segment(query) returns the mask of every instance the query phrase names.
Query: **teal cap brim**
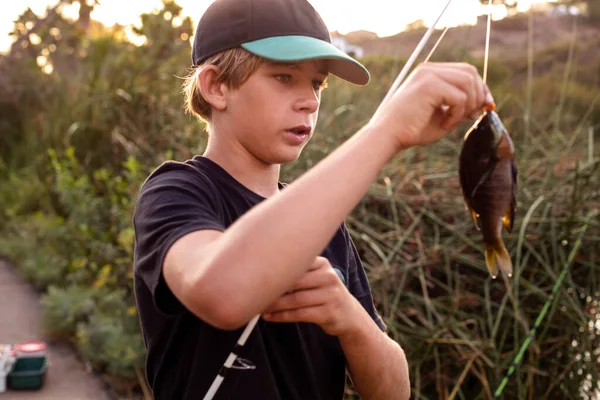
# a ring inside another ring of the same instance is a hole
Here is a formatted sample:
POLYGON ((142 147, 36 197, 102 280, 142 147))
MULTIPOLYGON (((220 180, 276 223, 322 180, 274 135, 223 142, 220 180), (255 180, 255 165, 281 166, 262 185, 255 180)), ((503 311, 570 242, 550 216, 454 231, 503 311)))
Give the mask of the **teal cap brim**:
POLYGON ((271 60, 281 62, 296 62, 317 59, 324 59, 328 60, 328 68, 330 73, 349 82, 359 85, 366 85, 370 79, 370 75, 367 69, 360 63, 330 43, 316 38, 304 36, 277 36, 258 40, 242 44, 241 47, 253 54, 271 60))

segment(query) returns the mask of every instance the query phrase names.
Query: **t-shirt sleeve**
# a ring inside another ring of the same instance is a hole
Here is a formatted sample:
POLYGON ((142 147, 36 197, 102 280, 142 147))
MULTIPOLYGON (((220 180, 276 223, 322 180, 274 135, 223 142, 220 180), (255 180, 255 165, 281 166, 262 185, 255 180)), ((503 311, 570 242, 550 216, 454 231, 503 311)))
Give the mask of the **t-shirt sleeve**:
POLYGON ((135 234, 134 269, 135 277, 146 285, 152 297, 155 307, 161 312, 167 315, 174 315, 182 312, 186 309, 170 290, 164 279, 162 272, 163 262, 168 250, 178 239, 191 232, 204 229, 225 231, 222 214, 214 184, 206 177, 202 175, 191 166, 184 164, 162 165, 146 181, 140 190, 133 219, 135 234))
POLYGON ((360 303, 382 331, 387 333, 387 326, 381 317, 380 317, 375 308, 367 276, 361 261, 359 255, 347 229, 343 226, 342 228, 347 242, 349 266, 348 271, 348 282, 347 286, 349 290, 360 303))

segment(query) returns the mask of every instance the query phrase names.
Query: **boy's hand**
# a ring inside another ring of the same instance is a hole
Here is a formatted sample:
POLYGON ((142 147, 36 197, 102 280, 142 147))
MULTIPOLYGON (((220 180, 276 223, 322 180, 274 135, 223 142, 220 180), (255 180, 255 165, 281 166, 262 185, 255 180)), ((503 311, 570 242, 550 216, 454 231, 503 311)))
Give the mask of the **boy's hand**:
POLYGON ((357 320, 352 316, 361 306, 346 288, 326 258, 317 257, 310 269, 298 280, 288 293, 284 294, 263 312, 262 316, 264 320, 272 322, 304 322, 318 324, 326 332, 331 335, 340 336, 354 330, 353 321, 357 320))
POLYGON ((399 149, 431 143, 441 138, 445 132, 453 128, 465 119, 475 119, 485 106, 494 103, 489 90, 481 78, 476 68, 468 63, 427 63, 420 65, 413 71, 387 103, 381 109, 369 124, 387 132, 396 137, 399 149))

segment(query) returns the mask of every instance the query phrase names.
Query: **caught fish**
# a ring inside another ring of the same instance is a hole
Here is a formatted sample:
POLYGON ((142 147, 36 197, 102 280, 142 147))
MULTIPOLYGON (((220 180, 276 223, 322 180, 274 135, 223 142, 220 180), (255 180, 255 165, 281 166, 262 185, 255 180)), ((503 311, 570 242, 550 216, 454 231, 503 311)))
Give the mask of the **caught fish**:
POLYGON ((459 159, 459 176, 462 193, 467 207, 477 228, 482 234, 485 247, 485 258, 487 269, 495 280, 499 269, 509 277, 512 277, 513 267, 510 257, 502 239, 502 229, 512 232, 516 207, 517 167, 514 156, 515 152, 513 143, 504 125, 495 110, 495 105, 485 110, 483 114, 465 135, 459 159))

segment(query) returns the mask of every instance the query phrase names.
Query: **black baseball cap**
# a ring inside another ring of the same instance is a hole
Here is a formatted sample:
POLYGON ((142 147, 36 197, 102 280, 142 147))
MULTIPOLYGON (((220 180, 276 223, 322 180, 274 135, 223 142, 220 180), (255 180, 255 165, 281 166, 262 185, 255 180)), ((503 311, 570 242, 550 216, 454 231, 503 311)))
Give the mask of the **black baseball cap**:
POLYGON ((314 59, 324 59, 328 61, 328 69, 330 73, 356 85, 366 85, 370 79, 369 73, 363 65, 331 44, 329 32, 321 17, 307 0, 216 0, 207 9, 198 23, 193 43, 192 60, 194 66, 198 66, 209 57, 222 51, 237 47, 242 47, 249 52, 266 59, 281 62, 296 62, 314 59))

